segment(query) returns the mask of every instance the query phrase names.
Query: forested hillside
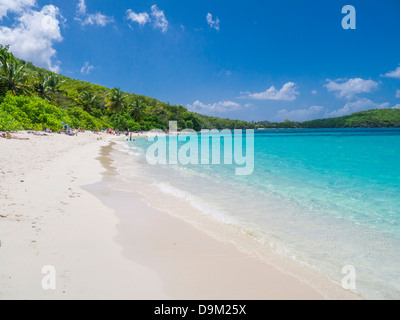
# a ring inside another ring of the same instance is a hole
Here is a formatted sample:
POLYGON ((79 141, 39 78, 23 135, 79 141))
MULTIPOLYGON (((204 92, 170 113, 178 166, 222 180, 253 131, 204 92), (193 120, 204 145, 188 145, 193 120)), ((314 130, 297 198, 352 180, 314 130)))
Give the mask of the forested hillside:
POLYGON ((110 127, 114 129, 125 130, 129 128, 131 131, 157 129, 167 130, 169 121, 173 120, 178 122, 178 129, 193 129, 198 131, 204 128, 227 128, 231 129, 252 127, 252 125, 244 121, 224 119, 201 115, 188 111, 184 106, 167 104, 152 98, 136 94, 123 92, 118 88, 110 88, 73 79, 36 67, 32 64, 16 58, 9 52, 7 47, 1 46, 0 51, 0 119, 0 130, 39 129, 46 127, 57 131, 61 126, 62 121, 74 127, 80 127, 86 129, 102 129, 110 127))
POLYGON ((0 45, 0 131, 10 131, 26 129, 40 130, 47 128, 60 131, 63 122, 74 128, 80 128, 88 130, 99 130, 109 128, 121 130, 128 129, 132 131, 158 129, 166 130, 170 121, 177 121, 179 129, 193 129, 197 131, 204 129, 242 129, 265 128, 336 128, 359 127, 400 127, 400 109, 386 109, 365 111, 342 117, 301 122, 286 120, 282 122, 249 122, 206 116, 191 112, 181 105, 171 105, 149 97, 136 94, 123 92, 118 88, 110 88, 73 79, 36 67, 31 63, 18 59, 11 54, 6 47, 0 45))

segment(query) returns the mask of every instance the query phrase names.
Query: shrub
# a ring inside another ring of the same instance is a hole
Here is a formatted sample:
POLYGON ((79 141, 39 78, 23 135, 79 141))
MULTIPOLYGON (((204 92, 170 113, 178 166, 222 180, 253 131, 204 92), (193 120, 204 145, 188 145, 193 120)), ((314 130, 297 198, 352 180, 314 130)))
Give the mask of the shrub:
POLYGON ((92 116, 88 113, 82 109, 78 107, 76 107, 69 110, 68 109, 68 113, 70 117, 72 122, 70 123, 69 123, 71 127, 76 128, 81 128, 85 130, 100 130, 105 128, 108 126, 102 121, 92 116))
POLYGON ((43 130, 45 128, 49 128, 54 131, 62 129, 62 122, 68 123, 71 122, 67 112, 51 104, 46 100, 36 97, 14 96, 8 93, 4 100, 0 106, 0 111, 4 112, 10 116, 19 123, 21 129, 43 130))
POLYGON ((0 131, 15 131, 22 130, 23 128, 20 123, 16 120, 9 114, 5 112, 0 110, 0 131))
POLYGON ((141 126, 131 117, 127 114, 113 114, 110 118, 109 120, 110 126, 116 129, 121 130, 125 130, 129 128, 130 131, 137 131, 141 129, 141 126))

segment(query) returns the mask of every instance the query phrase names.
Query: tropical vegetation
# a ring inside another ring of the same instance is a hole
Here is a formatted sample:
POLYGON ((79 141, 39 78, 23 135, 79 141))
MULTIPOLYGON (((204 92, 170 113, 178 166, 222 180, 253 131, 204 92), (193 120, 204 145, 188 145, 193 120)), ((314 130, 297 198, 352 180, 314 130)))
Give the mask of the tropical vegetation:
POLYGON ((170 121, 177 121, 179 129, 192 129, 198 131, 205 129, 300 128, 332 128, 355 127, 400 127, 400 110, 390 109, 366 111, 343 117, 302 122, 295 122, 288 120, 280 123, 276 122, 248 122, 207 116, 192 112, 180 105, 171 105, 152 98, 136 94, 123 92, 120 88, 108 88, 95 84, 72 79, 37 67, 31 63, 18 59, 10 52, 8 47, 0 45, 0 131, 8 131, 26 129, 41 130, 46 127, 55 130, 60 130, 65 122, 73 128, 81 128, 87 130, 99 130, 108 128, 133 131, 157 129, 166 130, 170 121))

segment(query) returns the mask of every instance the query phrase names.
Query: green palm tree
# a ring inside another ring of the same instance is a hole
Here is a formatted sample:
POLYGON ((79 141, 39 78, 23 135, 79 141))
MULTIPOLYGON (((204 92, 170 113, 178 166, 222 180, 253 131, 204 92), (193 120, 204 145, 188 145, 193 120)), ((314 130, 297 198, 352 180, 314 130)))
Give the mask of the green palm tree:
POLYGON ((94 109, 96 105, 96 100, 95 102, 96 96, 86 91, 80 95, 76 101, 82 108, 85 111, 89 113, 90 112, 94 109))
POLYGON ((66 94, 66 91, 60 89, 61 87, 65 82, 65 80, 61 81, 59 77, 56 75, 52 74, 47 77, 47 79, 48 85, 52 93, 59 93, 66 94))
POLYGON ((32 91, 32 87, 27 84, 28 78, 25 71, 26 64, 22 65, 10 54, 6 53, 2 53, 0 60, 0 81, 1 85, 5 90, 6 92, 10 92, 15 95, 29 95, 32 91))
POLYGON ((48 78, 46 75, 39 71, 37 74, 36 80, 33 86, 35 91, 37 95, 43 99, 47 99, 51 101, 52 99, 51 94, 50 96, 51 90, 51 89, 48 82, 48 78))
MULTIPOLYGON (((8 60, 9 57, 8 48, 4 47, 1 44, 0 47, 0 67, 1 65, 0 73, 0 77, 3 71, 3 65, 5 65, 8 60)), ((0 82, 0 96, 2 96, 6 94, 6 90, 5 85, 1 79, 0 82)))
POLYGON ((106 106, 112 114, 113 113, 120 113, 124 110, 125 106, 125 100, 127 96, 119 89, 121 88, 113 88, 110 93, 106 101, 107 102, 106 106))
POLYGON ((147 106, 141 101, 143 100, 136 99, 134 103, 129 105, 130 113, 130 115, 134 118, 136 122, 140 122, 142 120, 143 114, 147 106))
POLYGON ((8 52, 6 48, 1 47, 1 44, 0 46, 0 62, 2 65, 6 63, 6 62, 10 60, 10 58, 11 54, 8 52))

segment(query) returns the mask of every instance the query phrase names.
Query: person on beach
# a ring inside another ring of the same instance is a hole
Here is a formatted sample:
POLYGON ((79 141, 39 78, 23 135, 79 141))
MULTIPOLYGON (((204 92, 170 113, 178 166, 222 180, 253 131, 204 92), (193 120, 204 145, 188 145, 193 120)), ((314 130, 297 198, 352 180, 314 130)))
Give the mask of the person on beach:
POLYGON ((10 132, 5 132, 7 133, 2 133, 1 137, 9 140, 11 139, 18 140, 29 140, 29 138, 24 138, 18 137, 14 135, 13 134, 12 136, 10 132))

